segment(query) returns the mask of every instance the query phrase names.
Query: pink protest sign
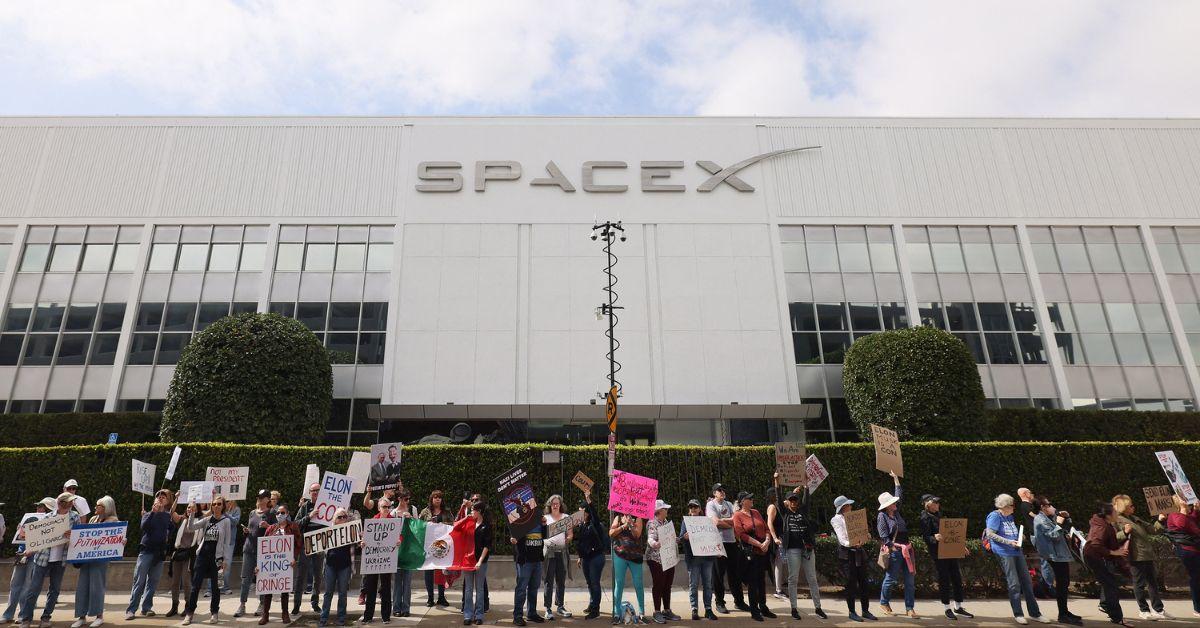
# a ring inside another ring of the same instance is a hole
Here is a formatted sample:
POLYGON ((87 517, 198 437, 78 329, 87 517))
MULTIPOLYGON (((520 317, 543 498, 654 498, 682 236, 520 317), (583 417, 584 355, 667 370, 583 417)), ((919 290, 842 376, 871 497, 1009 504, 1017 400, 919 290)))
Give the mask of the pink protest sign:
POLYGON ((654 507, 658 491, 658 480, 618 470, 614 470, 609 495, 608 510, 626 514, 648 520, 654 516, 654 507))

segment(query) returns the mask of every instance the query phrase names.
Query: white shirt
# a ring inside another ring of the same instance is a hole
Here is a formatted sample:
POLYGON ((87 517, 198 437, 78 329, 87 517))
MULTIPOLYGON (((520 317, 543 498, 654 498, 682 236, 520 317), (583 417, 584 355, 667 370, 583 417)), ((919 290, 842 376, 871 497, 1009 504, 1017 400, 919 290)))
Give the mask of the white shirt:
MULTIPOLYGON (((714 517, 718 519, 728 519, 732 517, 733 513, 733 507, 731 503, 724 500, 720 501, 713 499, 706 504, 706 515, 710 517, 714 517)), ((735 542, 733 529, 731 528, 719 528, 723 543, 731 543, 735 542)))
MULTIPOLYGON (((544 545, 547 550, 552 551, 558 551, 566 548, 566 534, 565 532, 546 539, 544 545)), ((543 516, 543 521, 547 526, 552 523, 568 516, 561 513, 556 520, 552 514, 547 514, 543 516)))
POLYGON ((838 514, 831 518, 830 522, 840 545, 844 547, 850 547, 848 532, 846 524, 843 515, 838 514))

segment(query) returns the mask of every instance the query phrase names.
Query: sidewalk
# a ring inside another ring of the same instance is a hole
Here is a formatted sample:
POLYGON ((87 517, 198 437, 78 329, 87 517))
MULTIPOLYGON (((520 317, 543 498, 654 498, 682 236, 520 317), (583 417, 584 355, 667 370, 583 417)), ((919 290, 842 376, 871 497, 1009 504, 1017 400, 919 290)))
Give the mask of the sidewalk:
MULTIPOLYGON (((687 591, 677 588, 672 591, 672 610, 685 618, 681 623, 724 628, 741 627, 776 627, 788 626, 877 628, 883 626, 1015 626, 1008 601, 997 599, 970 599, 963 605, 977 618, 951 621, 944 616, 939 600, 918 600, 916 608, 922 619, 886 618, 873 600, 871 608, 881 621, 860 624, 848 620, 845 603, 840 597, 825 596, 823 606, 830 619, 822 620, 812 614, 812 603, 807 599, 800 600, 801 621, 791 619, 788 601, 768 596, 768 605, 780 617, 760 623, 752 621, 746 613, 735 611, 715 621, 691 622, 687 591)), ((456 612, 461 600, 461 588, 446 592, 451 608, 426 608, 424 590, 414 591, 411 617, 392 619, 392 626, 416 625, 445 628, 463 625, 461 615, 456 612)), ((169 607, 169 595, 156 595, 154 608, 160 615, 149 618, 139 616, 133 621, 124 621, 124 610, 128 603, 128 592, 106 595, 105 626, 137 628, 178 626, 182 619, 162 617, 169 607)), ((587 604, 587 590, 568 590, 565 607, 577 615, 571 619, 556 619, 540 626, 558 625, 579 628, 601 628, 611 625, 611 595, 605 591, 602 617, 590 621, 582 619, 582 610, 587 604)), ((1171 626, 1200 625, 1200 618, 1192 617, 1190 600, 1165 600, 1166 608, 1177 620, 1154 622, 1137 620, 1137 603, 1128 598, 1121 603, 1127 620, 1140 626, 1171 626)), ((483 625, 512 626, 512 590, 493 590, 491 609, 483 625)), ((221 598, 220 625, 239 628, 257 627, 257 617, 250 615, 236 619, 231 616, 237 607, 237 593, 221 598)), ((1073 596, 1070 606, 1073 612, 1084 617, 1086 623, 1098 626, 1109 622, 1098 610, 1097 601, 1073 596)), ((63 591, 52 618, 56 628, 65 628, 73 619, 74 593, 63 591)), ((305 603, 302 614, 289 625, 299 627, 316 627, 318 617, 305 603)), ((348 620, 355 623, 364 609, 357 602, 357 592, 352 590, 348 600, 348 620)), ((195 626, 199 628, 208 617, 208 599, 200 597, 195 626)), ((1052 619, 1057 616, 1053 600, 1039 600, 1042 612, 1052 619)), ((279 603, 277 599, 273 605, 270 626, 279 627, 279 603)), ((649 615, 653 613, 648 587, 644 593, 649 615)), ((250 599, 247 611, 253 613, 257 600, 250 599)), ((893 609, 903 609, 902 597, 899 604, 893 598, 893 609)), ((40 606, 34 616, 35 623, 41 612, 40 606)), ((331 606, 336 614, 336 597, 331 606)), ((1031 620, 1030 627, 1042 625, 1031 620)), ((1 598, 7 605, 7 594, 1 598)), ((381 625, 378 617, 373 625, 381 625)))

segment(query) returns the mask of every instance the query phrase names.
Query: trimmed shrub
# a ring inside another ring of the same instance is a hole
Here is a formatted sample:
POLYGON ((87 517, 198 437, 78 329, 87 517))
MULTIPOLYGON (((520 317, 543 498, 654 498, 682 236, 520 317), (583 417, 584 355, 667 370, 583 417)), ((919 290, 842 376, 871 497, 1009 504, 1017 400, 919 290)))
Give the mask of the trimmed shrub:
POLYGON ((998 441, 1040 441, 1045 442, 1070 441, 1175 440, 1200 440, 1200 412, 1165 412, 1118 410, 1040 410, 1029 408, 988 409, 985 413, 985 438, 998 441))
POLYGON ((117 432, 120 443, 135 443, 158 442, 161 419, 159 413, 120 412, 112 413, 4 414, 0 414, 0 447, 22 447, 58 445, 106 444, 110 433, 117 432))
POLYGON ((975 360, 964 343, 950 333, 930 327, 918 327, 871 334, 854 342, 845 355, 843 374, 844 397, 852 418, 865 438, 870 436, 869 423, 894 429, 902 440, 917 439, 961 440, 978 437, 983 426, 984 394, 975 360))
POLYGON ((322 438, 330 415, 332 399, 332 372, 329 355, 316 336, 298 321, 275 314, 249 313, 221 319, 195 336, 182 353, 169 388, 162 419, 162 440, 166 442, 194 441, 296 444, 316 442, 322 438))

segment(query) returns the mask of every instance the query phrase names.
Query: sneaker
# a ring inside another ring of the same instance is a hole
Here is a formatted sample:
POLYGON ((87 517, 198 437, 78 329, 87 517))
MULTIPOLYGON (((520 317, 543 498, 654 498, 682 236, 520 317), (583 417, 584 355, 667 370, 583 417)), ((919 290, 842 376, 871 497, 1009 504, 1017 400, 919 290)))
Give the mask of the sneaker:
POLYGON ((472 620, 470 619, 463 619, 462 624, 462 625, 467 626, 473 625, 472 624, 472 620))
MULTIPOLYGON (((203 597, 208 598, 209 598, 211 594, 211 590, 207 588, 206 587, 203 593, 203 597)), ((221 594, 225 594, 224 590, 221 594)))
POLYGON ((526 626, 527 624, 524 618, 522 617, 515 617, 514 620, 514 625, 519 626, 526 626))
POLYGON ((233 615, 233 617, 238 618, 245 614, 245 604, 243 603, 238 606, 233 615))
POLYGON ((666 621, 661 612, 655 612, 652 616, 653 622, 659 624, 665 624, 666 621))
POLYGON ((304 594, 307 595, 311 595, 313 591, 311 585, 309 585, 305 587, 304 594))
POLYGON ((213 615, 212 613, 207 621, 206 619, 206 623, 211 624, 217 624, 218 622, 218 615, 214 612, 213 615))
POLYGON ((191 625, 192 621, 192 615, 185 615, 183 619, 181 624, 182 626, 186 626, 191 625))
POLYGON ((1022 625, 1026 625, 1028 624, 1028 620, 1023 616, 1018 616, 1014 618, 1015 622, 1022 625))
POLYGON ((664 617, 671 621, 679 621, 683 618, 675 614, 669 608, 664 611, 664 617))
POLYGON ((569 618, 573 617, 573 614, 567 611, 563 606, 558 606, 556 612, 560 618, 569 618))
POLYGON ((849 620, 857 622, 864 622, 863 618, 856 613, 850 612, 848 616, 849 620))
MULTIPOLYGON (((22 621, 18 623, 19 627, 20 628, 30 628, 30 622, 26 621, 22 621)), ((1196 613, 1197 616, 1200 616, 1200 613, 1196 613)))
POLYGON ((751 611, 751 617, 753 621, 761 622, 765 621, 763 617, 759 612, 755 611, 751 611))
POLYGON ((600 614, 598 609, 589 609, 586 614, 585 617, 586 620, 590 620, 599 617, 600 614))
POLYGON ((746 612, 753 612, 750 606, 749 606, 743 601, 735 601, 734 605, 736 609, 746 612))
POLYGON ((482 618, 478 618, 474 619, 474 625, 482 625, 483 621, 482 618))
POLYGON ((1073 617, 1069 615, 1060 615, 1057 622, 1070 625, 1082 625, 1082 619, 1080 618, 1073 617))
POLYGON ((82 628, 87 619, 80 617, 75 620, 71 625, 70 623, 70 628, 82 628))
POLYGON ((260 602, 254 612, 254 616, 258 617, 262 616, 262 605, 260 602))
POLYGON ((373 620, 369 619, 361 618, 358 623, 361 625, 366 625, 371 624, 373 620))
POLYGON ((1034 620, 1044 624, 1052 623, 1052 620, 1048 617, 1044 615, 1033 616, 1034 620))
POLYGON ((1176 618, 1173 616, 1164 609, 1164 610, 1157 612, 1158 618, 1164 620, 1172 620, 1176 618))
POLYGON ((38 624, 38 628, 50 628, 52 624, 49 618, 40 619, 38 624))
POLYGON ((947 609, 944 612, 945 616, 950 620, 956 621, 958 617, 954 614, 953 610, 947 609))
POLYGON ((704 615, 705 619, 714 621, 719 619, 718 618, 711 609, 706 609, 705 613, 704 615))
POLYGON ((136 615, 132 612, 126 612, 124 617, 126 621, 130 621, 135 619, 136 615))
POLYGON ((619 616, 614 616, 611 621, 611 624, 615 626, 620 625, 621 621, 619 616))
POLYGON ((104 621, 102 617, 98 617, 88 626, 91 628, 99 628, 104 625, 104 621))
POLYGON ((550 608, 546 608, 542 617, 546 620, 554 620, 554 613, 550 608))
POLYGON ((535 614, 529 617, 528 616, 528 620, 533 622, 536 623, 544 623, 545 620, 542 617, 538 616, 535 612, 535 614))
MULTIPOLYGON (((433 607, 435 602, 431 599, 427 599, 426 604, 425 602, 426 607, 433 607)), ((360 604, 364 603, 363 602, 363 598, 360 598, 360 604)))
POLYGON ((1142 611, 1138 613, 1141 620, 1157 620, 1157 618, 1152 616, 1151 612, 1146 611, 1142 611))
POLYGON ((786 595, 778 591, 773 594, 774 598, 779 599, 786 599, 786 595))
POLYGON ((864 609, 862 616, 865 619, 871 621, 878 621, 878 617, 874 615, 868 610, 864 609))
POLYGON ((231 595, 232 593, 232 589, 228 587, 227 587, 221 591, 222 595, 231 595))
POLYGON ((798 620, 802 618, 797 608, 792 608, 791 611, 791 617, 798 620))
POLYGON ((692 609, 691 612, 691 617, 692 621, 699 621, 700 619, 700 615, 697 610, 698 609, 692 609))
POLYGON ((437 606, 445 608, 450 606, 450 603, 446 600, 444 596, 441 596, 437 599, 436 604, 437 606))
POLYGON ((718 603, 716 606, 717 612, 724 614, 729 614, 729 611, 724 603, 718 603))
POLYGON ((814 608, 814 614, 815 614, 822 619, 827 619, 828 617, 827 615, 820 606, 814 608))
POLYGON ((764 606, 758 612, 764 617, 773 619, 777 618, 777 615, 764 606))
POLYGON ((971 619, 975 616, 969 612, 965 610, 965 608, 960 607, 955 609, 954 608, 954 613, 962 616, 966 618, 971 619))

